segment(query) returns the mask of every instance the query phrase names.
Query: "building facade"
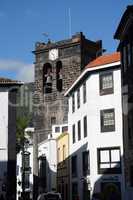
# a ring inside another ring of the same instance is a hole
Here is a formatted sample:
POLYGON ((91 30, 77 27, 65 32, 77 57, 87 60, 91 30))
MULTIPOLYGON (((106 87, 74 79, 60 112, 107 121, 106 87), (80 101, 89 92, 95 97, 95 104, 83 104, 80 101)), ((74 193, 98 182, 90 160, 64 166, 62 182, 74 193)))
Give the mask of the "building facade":
POLYGON ((68 119, 68 102, 66 97, 64 97, 64 92, 69 88, 72 83, 80 74, 86 64, 101 54, 102 54, 102 42, 98 41, 94 42, 86 39, 82 32, 73 36, 70 39, 57 42, 52 42, 50 41, 46 44, 37 42, 35 48, 34 55, 35 53, 35 81, 34 104, 34 125, 35 129, 34 140, 34 189, 35 199, 37 194, 38 186, 38 173, 37 156, 38 152, 37 148, 37 144, 47 139, 48 134, 52 134, 52 125, 57 124, 62 124, 67 123, 68 119))
POLYGON ((63 200, 67 200, 70 199, 70 185, 69 174, 70 170, 69 161, 69 137, 68 130, 65 131, 65 132, 60 135, 57 139, 57 191, 62 194, 61 195, 63 200))
POLYGON ((70 39, 57 42, 54 43, 49 41, 47 44, 43 43, 36 43, 35 52, 34 50, 35 58, 35 92, 34 99, 35 107, 35 130, 38 134, 38 141, 40 142, 47 138, 47 135, 51 133, 52 129, 52 125, 57 124, 62 124, 67 123, 67 98, 64 98, 64 92, 69 88, 72 83, 80 74, 86 64, 100 54, 102 49, 102 42, 100 41, 94 42, 87 39, 86 40, 85 36, 81 33, 75 35, 70 39))
POLYGON ((109 196, 114 195, 114 199, 124 199, 124 193, 125 189, 124 182, 123 144, 122 115, 121 88, 121 80, 120 57, 119 53, 113 53, 115 54, 101 56, 87 65, 86 69, 83 72, 64 95, 69 96, 69 104, 68 123, 70 139, 69 146, 70 144, 70 167, 71 171, 70 176, 71 200, 77 200, 75 199, 86 200, 91 199, 94 194, 108 199, 109 196))
POLYGON ((124 137, 124 152, 125 168, 126 188, 128 199, 132 199, 133 197, 133 74, 133 23, 133 5, 129 6, 128 6, 122 17, 118 27, 115 34, 114 38, 119 40, 120 41, 118 49, 119 52, 120 50, 121 55, 122 71, 121 69, 122 75, 122 92, 123 112, 123 127, 124 133, 123 131, 124 137))
MULTIPOLYGON (((48 135, 48 138, 42 142, 38 144, 38 173, 38 187, 39 193, 42 193, 54 190, 54 191, 57 190, 57 139, 60 135, 65 133, 68 129, 67 124, 64 124, 60 125, 56 125, 52 126, 52 134, 48 135)), ((25 137, 27 140, 27 145, 25 145, 24 152, 24 156, 22 150, 17 154, 17 168, 16 172, 17 178, 17 200, 18 200, 22 197, 23 189, 22 187, 23 183, 22 184, 23 180, 25 185, 24 189, 24 193, 25 199, 33 199, 33 140, 34 128, 29 127, 25 129, 25 137)), ((67 142, 67 146, 68 148, 68 144, 67 142)), ((67 141, 68 143, 68 138, 67 141)))
MULTIPOLYGON (((57 164, 56 159, 57 161, 56 146, 56 140, 55 138, 51 138, 49 137, 48 139, 38 144, 38 164, 39 168, 38 187, 39 193, 47 192, 48 191, 52 191, 52 189, 56 188, 56 178, 57 164)), ((29 141, 28 145, 25 149, 24 154, 23 156, 22 151, 20 151, 17 155, 17 200, 23 196, 22 193, 24 192, 25 200, 26 199, 33 199, 33 140, 31 143, 29 139, 29 141), (24 182, 24 191, 23 190, 23 180, 24 182), (24 175, 24 180, 23 178, 24 175), (24 155, 24 159, 23 158, 24 155)), ((34 129, 32 128, 28 128, 28 132, 30 129, 34 129)), ((32 131, 32 135, 33 133, 35 131, 32 131)))
POLYGON ((19 87, 21 84, 20 82, 9 79, 4 78, 0 78, 0 131, 0 139, 1 137, 0 144, 0 196, 3 195, 3 198, 15 198, 16 194, 16 144, 16 97, 17 91, 19 87))

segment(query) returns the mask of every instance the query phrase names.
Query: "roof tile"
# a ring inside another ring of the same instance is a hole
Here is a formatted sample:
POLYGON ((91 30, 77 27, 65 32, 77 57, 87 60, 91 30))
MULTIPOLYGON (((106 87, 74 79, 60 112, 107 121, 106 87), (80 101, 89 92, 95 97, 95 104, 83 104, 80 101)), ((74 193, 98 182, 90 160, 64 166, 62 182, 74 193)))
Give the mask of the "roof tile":
POLYGON ((97 67, 103 65, 109 64, 120 61, 120 53, 118 52, 114 52, 116 53, 108 54, 101 56, 98 57, 94 60, 89 63, 86 67, 86 68, 90 68, 97 67))
POLYGON ((0 84, 22 84, 22 82, 15 80, 14 80, 7 78, 0 77, 0 84))

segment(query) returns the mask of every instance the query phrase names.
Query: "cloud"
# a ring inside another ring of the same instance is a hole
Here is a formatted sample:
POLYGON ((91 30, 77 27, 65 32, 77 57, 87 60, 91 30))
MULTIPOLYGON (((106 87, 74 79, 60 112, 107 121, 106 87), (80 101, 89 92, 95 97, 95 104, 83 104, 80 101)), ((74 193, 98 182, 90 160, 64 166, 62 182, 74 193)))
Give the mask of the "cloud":
POLYGON ((1 74, 6 72, 13 73, 16 79, 19 80, 26 82, 30 82, 34 81, 34 65, 32 64, 25 63, 21 61, 15 60, 5 60, 0 59, 0 70, 1 74))

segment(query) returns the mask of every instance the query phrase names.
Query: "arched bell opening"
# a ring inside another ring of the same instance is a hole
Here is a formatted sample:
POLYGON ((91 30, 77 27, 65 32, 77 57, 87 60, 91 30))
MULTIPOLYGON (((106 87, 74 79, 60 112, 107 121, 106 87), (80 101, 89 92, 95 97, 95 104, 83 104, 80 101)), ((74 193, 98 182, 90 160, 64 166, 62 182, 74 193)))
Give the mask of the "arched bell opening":
POLYGON ((51 93, 52 91, 52 67, 50 63, 46 63, 45 65, 44 63, 43 72, 43 81, 44 93, 51 93))
POLYGON ((61 92, 63 88, 63 80, 62 69, 63 71, 62 66, 62 62, 60 61, 59 60, 56 64, 56 87, 59 92, 61 92))

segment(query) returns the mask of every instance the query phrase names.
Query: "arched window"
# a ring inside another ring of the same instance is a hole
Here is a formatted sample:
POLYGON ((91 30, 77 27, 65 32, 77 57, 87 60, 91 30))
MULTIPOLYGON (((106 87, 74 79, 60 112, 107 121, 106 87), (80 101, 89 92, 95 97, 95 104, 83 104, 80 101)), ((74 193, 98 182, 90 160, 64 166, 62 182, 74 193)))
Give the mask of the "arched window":
POLYGON ((60 61, 58 61, 56 65, 56 86, 58 91, 61 92, 62 91, 63 83, 62 70, 62 62, 60 61))
POLYGON ((44 92, 47 93, 51 93, 52 91, 52 67, 50 63, 46 63, 45 65, 44 63, 43 72, 43 80, 44 92))

